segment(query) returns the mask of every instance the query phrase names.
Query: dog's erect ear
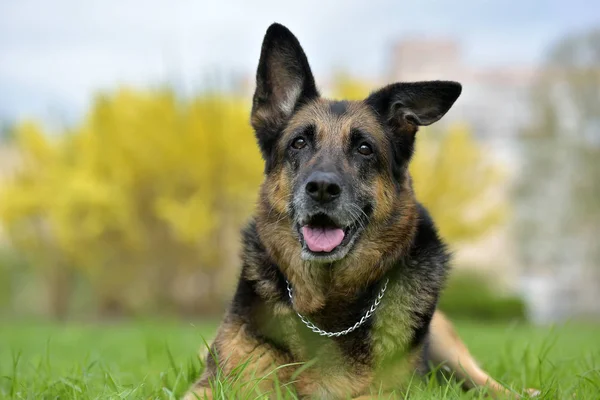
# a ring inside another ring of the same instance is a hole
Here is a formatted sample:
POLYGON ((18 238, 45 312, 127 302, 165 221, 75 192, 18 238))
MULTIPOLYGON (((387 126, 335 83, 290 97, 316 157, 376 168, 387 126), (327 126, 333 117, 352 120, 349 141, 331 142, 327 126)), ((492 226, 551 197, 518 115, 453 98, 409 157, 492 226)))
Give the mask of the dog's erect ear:
POLYGON ((256 78, 256 90, 254 94, 251 121, 262 151, 266 160, 278 135, 293 112, 298 106, 319 96, 307 58, 298 40, 286 27, 275 23, 269 27, 264 38, 256 78))
POLYGON ((402 125, 406 122, 415 126, 424 126, 432 124, 444 116, 460 95, 462 88, 459 83, 450 81, 428 81, 424 82, 398 83, 389 85, 370 95, 365 101, 370 105, 382 116, 396 125, 402 125))
POLYGON ((392 133, 393 165, 393 173, 398 179, 402 179, 406 166, 412 155, 414 146, 415 134, 420 126, 430 125, 444 116, 460 95, 462 88, 459 83, 450 81, 430 81, 426 82, 398 83, 389 85, 372 94, 365 100, 381 117, 392 133))

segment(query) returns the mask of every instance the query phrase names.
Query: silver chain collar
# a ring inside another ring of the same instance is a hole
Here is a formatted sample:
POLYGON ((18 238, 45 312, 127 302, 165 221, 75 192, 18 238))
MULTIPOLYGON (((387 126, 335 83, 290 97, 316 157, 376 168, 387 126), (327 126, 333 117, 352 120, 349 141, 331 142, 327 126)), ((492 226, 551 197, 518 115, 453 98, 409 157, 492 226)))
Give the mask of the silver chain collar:
MULTIPOLYGON (((349 334, 365 323, 367 319, 371 317, 378 307, 383 297, 390 279, 386 279, 385 283, 375 300, 371 306, 358 322, 356 322, 353 326, 341 331, 333 332, 326 331, 319 328, 298 312, 296 313, 302 322, 311 330, 321 336, 333 337, 337 337, 349 334)), ((292 289, 288 280, 286 280, 289 297, 293 305, 292 289)))

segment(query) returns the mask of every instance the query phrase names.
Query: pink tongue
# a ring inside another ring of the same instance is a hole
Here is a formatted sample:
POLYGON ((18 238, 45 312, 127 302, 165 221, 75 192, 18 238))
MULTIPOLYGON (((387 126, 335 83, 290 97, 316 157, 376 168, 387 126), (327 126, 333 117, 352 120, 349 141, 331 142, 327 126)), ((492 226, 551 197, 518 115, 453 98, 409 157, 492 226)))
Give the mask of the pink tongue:
POLYGON ((343 240, 345 235, 343 230, 338 228, 327 228, 303 226, 302 228, 302 232, 305 241, 309 249, 314 252, 330 252, 340 245, 343 240))

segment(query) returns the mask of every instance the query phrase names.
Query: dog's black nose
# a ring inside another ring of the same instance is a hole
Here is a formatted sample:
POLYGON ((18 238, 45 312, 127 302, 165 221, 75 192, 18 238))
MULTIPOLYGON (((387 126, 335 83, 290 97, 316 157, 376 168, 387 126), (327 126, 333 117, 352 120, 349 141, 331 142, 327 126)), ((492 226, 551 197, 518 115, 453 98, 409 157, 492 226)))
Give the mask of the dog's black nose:
POLYGON ((321 203, 326 203, 334 200, 340 196, 342 189, 339 183, 339 179, 336 174, 328 172, 315 172, 311 174, 305 187, 306 193, 314 200, 321 203))

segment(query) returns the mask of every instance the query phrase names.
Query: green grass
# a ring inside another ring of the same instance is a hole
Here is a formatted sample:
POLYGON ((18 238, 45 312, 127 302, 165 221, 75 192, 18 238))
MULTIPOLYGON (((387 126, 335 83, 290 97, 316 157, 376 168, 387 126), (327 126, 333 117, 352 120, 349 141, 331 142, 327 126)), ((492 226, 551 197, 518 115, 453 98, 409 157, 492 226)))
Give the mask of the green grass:
MULTIPOLYGON (((55 399, 59 398, 94 399, 102 398, 159 399, 178 398, 198 375, 201 365, 196 355, 203 344, 203 336, 209 338, 213 335, 216 323, 145 322, 110 324, 70 324, 7 322, 2 320, 0 327, 0 399, 55 399)), ((600 326, 570 324, 552 329, 517 325, 458 323, 457 327, 461 336, 484 368, 500 381, 515 387, 537 387, 543 391, 542 398, 563 399, 600 399, 600 326)), ((409 390, 409 398, 479 398, 482 394, 477 392, 462 393, 456 384, 439 385, 432 380, 427 382, 415 381, 409 390)), ((237 398, 235 388, 222 381, 218 391, 225 398, 237 398)))

